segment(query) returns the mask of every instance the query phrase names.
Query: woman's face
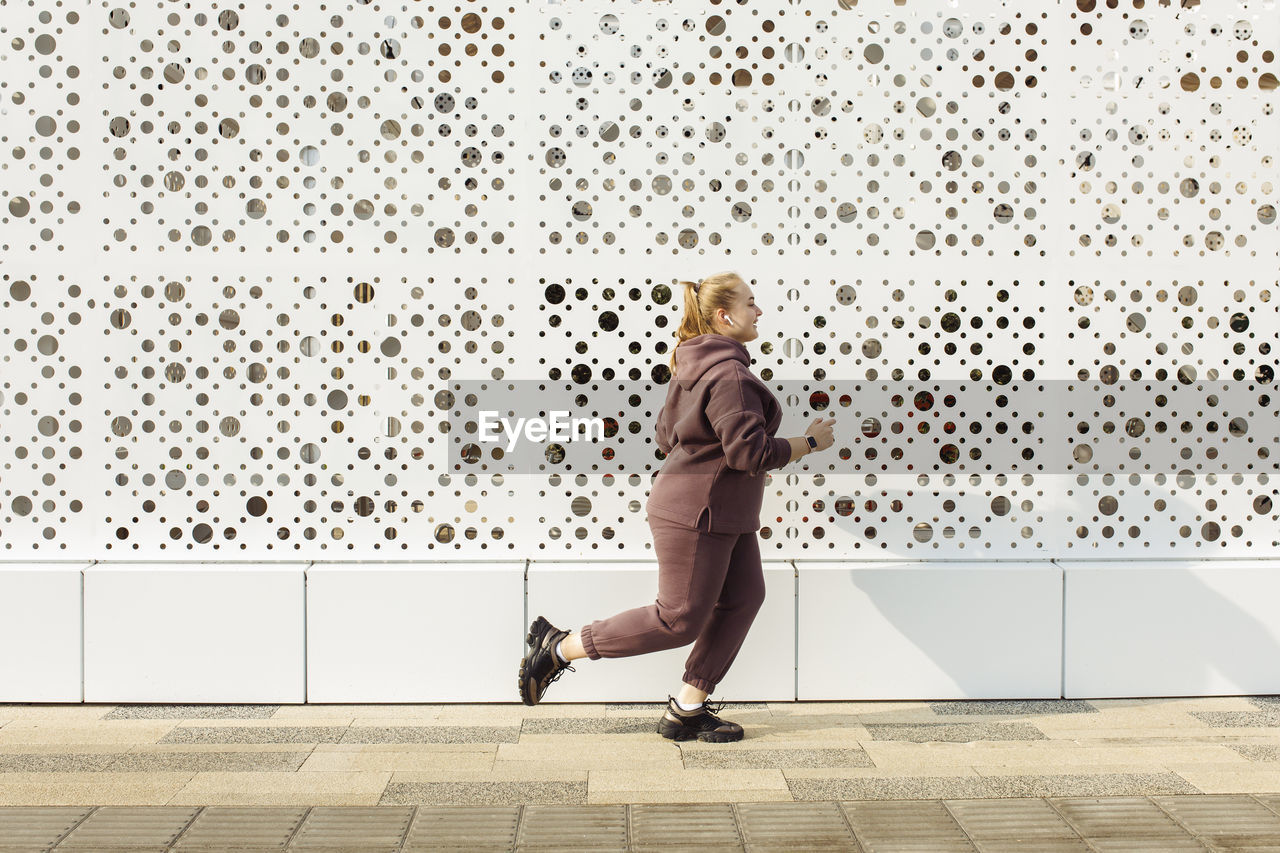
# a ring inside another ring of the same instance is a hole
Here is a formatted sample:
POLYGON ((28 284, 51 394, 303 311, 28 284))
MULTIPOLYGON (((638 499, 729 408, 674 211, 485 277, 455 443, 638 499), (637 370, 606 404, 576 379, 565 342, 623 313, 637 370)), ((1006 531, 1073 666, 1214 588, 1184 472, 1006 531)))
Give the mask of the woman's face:
POLYGON ((716 309, 714 321, 717 332, 735 339, 744 344, 757 338, 758 334, 756 323, 763 312, 756 307, 753 293, 747 284, 740 280, 733 291, 733 298, 729 309, 716 309), (726 318, 732 322, 726 322, 726 318))

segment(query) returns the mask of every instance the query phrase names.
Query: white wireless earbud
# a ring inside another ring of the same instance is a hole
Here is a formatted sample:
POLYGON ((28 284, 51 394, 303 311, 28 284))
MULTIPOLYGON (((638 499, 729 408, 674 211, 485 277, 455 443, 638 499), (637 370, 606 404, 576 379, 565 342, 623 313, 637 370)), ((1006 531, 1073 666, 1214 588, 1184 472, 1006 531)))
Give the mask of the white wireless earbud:
POLYGON ((728 325, 732 326, 733 324, 731 318, 729 318, 726 314, 726 316, 725 320, 728 325))

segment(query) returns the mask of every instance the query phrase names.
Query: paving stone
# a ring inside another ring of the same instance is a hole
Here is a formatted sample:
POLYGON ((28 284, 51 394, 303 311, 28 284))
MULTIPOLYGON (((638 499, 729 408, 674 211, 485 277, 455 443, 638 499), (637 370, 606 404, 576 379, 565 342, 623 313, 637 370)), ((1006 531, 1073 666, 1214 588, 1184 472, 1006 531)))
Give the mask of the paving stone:
POLYGON ((1158 806, 1147 798, 1120 798, 1061 799, 1049 800, 1053 806, 1082 838, 1100 850, 1123 849, 1147 849, 1156 850, 1201 850, 1205 848, 1183 829, 1158 806))
POLYGON ((1138 773, 983 776, 987 789, 986 797, 1082 797, 1086 796, 1113 797, 1131 795, 1199 793, 1197 789, 1178 774, 1166 772, 1162 773, 1138 773))
POLYGON ((681 749, 675 742, 658 737, 641 739, 629 738, 620 743, 612 739, 607 740, 596 737, 574 737, 548 738, 528 735, 515 744, 501 744, 496 746, 496 759, 500 762, 508 762, 512 764, 554 761, 563 762, 579 761, 582 770, 598 769, 602 762, 612 766, 625 767, 634 764, 659 763, 680 765, 681 749))
POLYGON ((93 811, 93 807, 67 806, 18 806, 14 807, 0 807, 0 845, 22 849, 26 851, 39 850, 51 847, 63 838, 93 811))
POLYGON ((449 706, 434 704, 367 704, 345 703, 309 703, 292 705, 280 705, 272 716, 274 720, 291 720, 297 722, 315 719, 336 718, 351 719, 373 717, 385 719, 390 718, 421 720, 434 720, 446 709, 451 707, 462 708, 481 707, 485 706, 449 706))
POLYGON ((463 769, 393 772, 388 782, 398 784, 448 782, 464 783, 483 782, 507 782, 514 783, 537 782, 587 782, 590 771, 579 768, 569 770, 557 769, 547 772, 536 766, 529 766, 533 762, 510 762, 505 766, 489 770, 469 770, 463 769))
POLYGON ((418 806, 413 823, 402 849, 402 853, 423 853, 442 850, 471 851, 478 853, 512 850, 515 846, 521 811, 520 806, 418 806))
POLYGON ((87 743, 67 740, 60 742, 56 741, 52 742, 0 743, 0 756, 13 755, 55 755, 78 754, 90 755, 109 754, 113 756, 133 748, 132 744, 127 746, 116 743, 87 743))
POLYGON ((1077 742, 1050 739, 1038 741, 981 741, 961 743, 940 742, 926 743, 868 741, 862 746, 877 766, 909 775, 936 771, 953 766, 971 766, 985 775, 1021 773, 1082 773, 1091 774, 1117 772, 1114 767, 1140 768, 1142 772, 1164 772, 1179 764, 1231 763, 1239 769, 1250 766, 1241 757, 1220 745, 1186 741, 1154 746, 1144 743, 1136 745, 1091 739, 1077 742))
POLYGON ((130 719, 200 719, 233 718, 261 719, 273 717, 280 705, 223 705, 211 704, 207 705, 157 704, 118 705, 100 719, 107 720, 130 719))
POLYGON ((423 746, 441 746, 435 744, 399 745, 399 751, 380 750, 338 751, 313 751, 305 756, 305 760, 299 769, 303 772, 389 771, 393 773, 465 770, 493 771, 496 745, 477 744, 475 750, 423 750, 423 746))
POLYGON ((1020 838, 989 838, 987 839, 971 839, 979 853, 1094 853, 1092 849, 1080 838, 1062 839, 1035 839, 1033 845, 1020 838))
POLYGON ((29 704, 0 704, 0 725, 15 720, 35 718, 63 722, 74 721, 84 723, 99 721, 116 706, 108 703, 93 703, 51 704, 31 703, 29 704))
MULTIPOLYGON (((500 745, 495 743, 482 744, 318 744, 308 753, 313 757, 317 755, 373 755, 386 754, 397 755, 410 754, 435 755, 484 753, 491 756, 495 755, 500 745)), ((240 748, 233 745, 217 745, 213 746, 192 746, 191 749, 205 748, 217 751, 240 748)), ((279 749, 287 752, 289 745, 254 745, 265 749, 279 749)))
POLYGON ((682 749, 683 764, 686 769, 700 768, 719 769, 821 768, 874 767, 874 763, 863 749, 754 749, 682 749))
POLYGON ((518 741, 520 732, 519 727, 408 726, 375 726, 365 727, 351 726, 339 742, 348 744, 403 743, 513 743, 518 741))
POLYGON ((406 807, 317 807, 311 809, 288 847, 289 853, 332 853, 336 847, 345 846, 368 853, 397 853, 408 831, 414 810, 406 807))
POLYGON ((1169 768, 1193 786, 1194 791, 1163 792, 1145 792, 1152 793, 1252 794, 1280 791, 1280 769, 1273 764, 1242 761, 1229 764, 1203 764, 1189 765, 1173 764, 1169 768))
POLYGON ((658 804, 663 805, 682 804, 778 802, 792 803, 794 799, 784 785, 777 788, 720 789, 706 791, 694 789, 668 790, 655 790, 650 788, 601 790, 595 787, 589 787, 587 802, 591 804, 658 804))
POLYGON ((283 850, 302 822, 308 810, 304 807, 281 808, 267 807, 233 807, 209 806, 202 809, 194 821, 173 846, 174 853, 213 853, 217 851, 240 850, 270 851, 283 850))
POLYGON ((587 800, 587 782, 543 781, 500 781, 496 782, 393 782, 387 785, 379 801, 379 805, 400 804, 499 805, 530 803, 586 804, 587 800))
POLYGON ((749 850, 857 849, 854 837, 844 816, 835 802, 817 803, 746 803, 736 806, 743 840, 749 850))
MULTIPOLYGON (((760 744, 783 748, 815 748, 824 747, 857 748, 861 742, 870 738, 866 728, 854 717, 847 715, 833 715, 829 716, 809 715, 782 716, 762 715, 755 720, 738 713, 729 718, 742 725, 745 731, 745 740, 738 745, 747 748, 760 744)), ((722 745, 706 744, 708 748, 722 745)))
POLYGON ((223 727, 177 726, 156 742, 163 744, 194 743, 333 743, 341 741, 348 728, 344 726, 229 726, 223 727))
POLYGON ((116 752, 104 753, 0 753, 0 772, 7 773, 74 772, 99 771, 107 769, 122 753, 116 752))
POLYGON ((683 849, 698 850, 714 850, 741 849, 742 844, 732 804, 728 803, 692 804, 640 804, 629 806, 632 850, 654 853, 683 849))
POLYGON ((193 807, 141 806, 136 807, 116 806, 105 806, 96 809, 82 822, 72 830, 58 846, 59 851, 90 851, 94 853, 115 848, 126 848, 142 853, 146 851, 164 852, 192 822, 200 809, 193 807))
POLYGON ((812 778, 786 779, 793 799, 800 801, 844 800, 902 800, 981 797, 989 796, 987 780, 974 776, 916 776, 910 777, 812 778))
POLYGON ((126 806, 174 804, 173 798, 195 775, 187 772, 173 773, 115 774, 100 772, 4 774, 0 778, 0 808, 20 806, 126 806))
POLYGON ((356 744, 401 743, 483 743, 518 742, 520 729, 516 727, 391 726, 350 727, 346 726, 237 726, 217 727, 179 726, 160 739, 159 743, 333 743, 356 744))
POLYGON ((642 733, 651 735, 655 734, 658 721, 661 713, 652 716, 638 717, 554 718, 526 719, 520 730, 523 734, 634 734, 642 733))
POLYGON ((953 776, 896 776, 816 778, 812 776, 797 777, 787 776, 788 787, 796 801, 837 799, 848 800, 943 799, 1067 796, 1114 796, 1155 793, 1173 794, 1198 792, 1191 784, 1173 772, 1148 774, 1041 775, 953 776))
POLYGON ((1262 728, 1280 726, 1280 706, 1263 706, 1267 709, 1254 712, 1244 711, 1237 712, 1229 711, 1218 712, 1208 711, 1190 711, 1189 715, 1214 728, 1262 728))
MULTIPOLYGON (((770 790, 784 793, 787 789, 783 773, 775 769, 695 770, 638 767, 624 770, 589 771, 589 785, 592 793, 649 791, 666 794, 723 792, 727 791, 770 790)), ((730 798, 720 798, 728 803, 730 798)))
POLYGON ((1036 798, 947 800, 943 803, 953 817, 980 850, 999 849, 1018 849, 1038 851, 1051 848, 1066 850, 1087 850, 1077 834, 1045 800, 1036 798))
POLYGON ((1199 796, 1144 798, 966 799, 788 803, 618 805, 607 808, 585 805, 542 805, 314 807, 202 807, 0 808, 0 853, 42 851, 64 838, 58 849, 110 853, 175 850, 184 853, 295 851, 377 853, 441 851, 554 850, 714 851, 909 850, 936 853, 974 849, 996 853, 1062 853, 1085 850, 1179 851, 1204 849, 1250 851, 1280 850, 1280 816, 1268 806, 1280 806, 1280 796, 1199 796))
POLYGON ((1159 796, 1151 798, 1178 823, 1193 834, 1215 846, 1232 847, 1280 846, 1280 816, 1251 797, 1243 795, 1203 795, 1199 796, 1159 796))
POLYGON ((916 701, 908 702, 866 700, 868 701, 826 701, 774 702, 766 703, 771 715, 777 717, 800 717, 812 715, 822 716, 867 717, 884 721, 907 722, 930 721, 936 718, 929 708, 929 703, 916 701))
POLYGON ((1099 713, 1097 708, 1084 700, 1026 700, 1022 701, 1000 700, 973 700, 932 702, 928 704, 932 711, 940 716, 953 715, 967 716, 986 715, 1031 715, 1099 713))
MULTIPOLYGON (((202 771, 194 774, 167 802, 174 804, 242 806, 263 805, 286 806, 371 806, 377 803, 392 775, 386 772, 342 771, 327 772, 219 771, 202 771)), ((118 774, 146 778, 148 774, 118 774)))
POLYGON ((7 753, 45 751, 32 747, 54 745, 71 745, 94 746, 100 748, 80 750, 87 752, 102 751, 100 747, 111 744, 119 748, 145 743, 154 744, 181 725, 175 721, 139 720, 120 720, 116 721, 44 719, 30 717, 12 721, 0 727, 0 751, 7 753))
POLYGON ((1228 747, 1251 761, 1264 762, 1280 762, 1280 746, 1265 744, 1227 744, 1228 747))
POLYGON ((520 825, 516 846, 522 851, 588 850, 603 853, 610 851, 626 851, 628 846, 627 829, 627 805, 598 805, 569 808, 532 805, 525 807, 520 825))
POLYGON ((1026 723, 975 722, 971 723, 927 723, 902 725, 892 724, 863 723, 873 740, 893 741, 926 742, 1014 741, 1037 740, 1047 740, 1046 734, 1026 723))
POLYGON ((905 801, 901 802, 843 802, 842 808, 859 842, 868 853, 884 853, 912 850, 934 853, 961 853, 975 850, 963 830, 939 801, 905 801))
POLYGON ((244 771, 297 771, 311 754, 303 751, 283 752, 278 751, 264 752, 237 751, 233 752, 175 752, 171 751, 159 752, 134 751, 116 756, 114 761, 105 769, 111 772, 244 771))

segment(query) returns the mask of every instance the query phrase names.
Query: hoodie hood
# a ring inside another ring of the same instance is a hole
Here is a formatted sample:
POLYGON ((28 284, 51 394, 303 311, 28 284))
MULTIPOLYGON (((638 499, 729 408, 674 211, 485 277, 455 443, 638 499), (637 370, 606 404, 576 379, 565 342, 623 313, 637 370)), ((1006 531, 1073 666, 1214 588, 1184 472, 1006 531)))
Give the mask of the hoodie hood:
POLYGON ((692 390, 695 384, 712 366, 728 359, 735 359, 750 368, 750 358, 746 347, 739 341, 719 333, 706 333, 689 339, 678 345, 675 351, 676 381, 686 390, 692 390))

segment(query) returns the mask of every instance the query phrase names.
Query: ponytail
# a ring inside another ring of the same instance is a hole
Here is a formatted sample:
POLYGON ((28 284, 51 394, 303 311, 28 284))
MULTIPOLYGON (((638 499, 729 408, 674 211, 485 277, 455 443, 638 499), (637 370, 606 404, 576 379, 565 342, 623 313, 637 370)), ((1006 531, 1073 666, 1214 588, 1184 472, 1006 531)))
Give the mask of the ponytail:
POLYGON ((734 289, 742 279, 736 272, 724 272, 709 276, 698 282, 686 281, 678 282, 684 289, 684 312, 679 326, 675 334, 677 340, 670 357, 669 364, 673 379, 676 373, 675 358, 675 348, 684 342, 700 335, 715 332, 710 321, 717 309, 731 309, 734 289))

